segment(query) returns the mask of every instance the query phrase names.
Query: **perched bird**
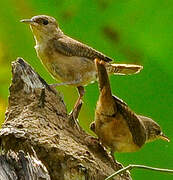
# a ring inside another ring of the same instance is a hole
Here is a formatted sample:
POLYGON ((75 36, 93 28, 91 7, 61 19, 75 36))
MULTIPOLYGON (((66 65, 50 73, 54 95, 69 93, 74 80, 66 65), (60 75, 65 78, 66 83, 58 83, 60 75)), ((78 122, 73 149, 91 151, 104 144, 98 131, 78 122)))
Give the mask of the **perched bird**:
POLYGON ((74 109, 79 105, 82 98, 84 94, 84 90, 83 86, 97 79, 97 74, 94 62, 94 58, 99 58, 105 62, 105 66, 109 73, 116 74, 131 74, 138 73, 143 67, 138 65, 116 64, 111 64, 109 63, 112 59, 105 55, 88 46, 69 37, 64 34, 59 27, 57 21, 52 17, 44 15, 39 15, 31 18, 32 19, 27 19, 21 20, 21 22, 28 23, 30 26, 36 42, 35 48, 38 56, 41 61, 46 68, 55 79, 61 81, 62 83, 53 85, 55 86, 62 85, 69 85, 76 86, 79 93, 79 97, 77 101, 74 109))
POLYGON ((112 95, 109 81, 107 73, 104 65, 105 63, 96 59, 95 61, 98 73, 99 83, 99 88, 100 92, 99 99, 96 106, 95 115, 95 121, 91 125, 91 130, 93 130, 98 137, 101 143, 106 147, 111 148, 111 153, 113 156, 113 152, 134 152, 138 150, 146 143, 158 139, 162 139, 168 141, 170 140, 164 135, 160 127, 156 122, 151 119, 147 117, 135 114, 128 106, 127 104, 117 97, 112 95))

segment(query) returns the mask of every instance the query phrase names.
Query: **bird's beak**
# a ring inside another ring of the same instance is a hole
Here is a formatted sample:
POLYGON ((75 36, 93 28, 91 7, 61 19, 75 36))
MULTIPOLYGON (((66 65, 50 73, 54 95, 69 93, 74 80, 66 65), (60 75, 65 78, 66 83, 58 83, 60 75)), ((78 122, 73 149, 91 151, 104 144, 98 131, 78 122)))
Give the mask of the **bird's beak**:
POLYGON ((159 138, 165 141, 170 142, 170 140, 167 136, 162 133, 159 135, 159 138))
POLYGON ((19 21, 27 24, 34 25, 36 26, 38 24, 31 19, 24 19, 19 21))
POLYGON ((33 23, 33 20, 31 19, 24 19, 22 20, 19 21, 25 23, 29 24, 33 23))

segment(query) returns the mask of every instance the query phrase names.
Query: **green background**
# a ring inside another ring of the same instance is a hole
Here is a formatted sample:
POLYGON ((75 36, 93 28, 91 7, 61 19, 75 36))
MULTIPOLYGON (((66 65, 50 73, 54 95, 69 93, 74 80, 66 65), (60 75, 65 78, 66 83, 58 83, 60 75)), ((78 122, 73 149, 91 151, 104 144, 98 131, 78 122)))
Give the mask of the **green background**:
MULTIPOLYGON (((173 94, 173 69, 172 71, 173 63, 173 0, 76 0, 2 0, 0 10, 0 118, 2 123, 4 120, 5 109, 7 105, 8 90, 11 80, 11 62, 18 57, 22 57, 49 83, 56 83, 43 67, 37 57, 34 48, 34 39, 28 26, 19 22, 20 19, 29 18, 35 15, 42 14, 51 15, 57 19, 62 30, 68 35, 89 45, 115 59, 116 63, 134 63, 143 65, 144 69, 140 74, 131 76, 111 76, 111 84, 113 93, 118 96, 128 103, 131 108, 137 113, 151 117, 160 124, 166 135, 172 139, 173 118, 173 94)), ((159 140, 145 145, 139 152, 116 154, 116 158, 125 165, 132 164, 142 164, 156 167, 173 169, 173 144, 159 140)), ((93 121, 95 105, 98 98, 98 90, 97 83, 87 85, 84 100, 84 105, 79 120, 83 128, 90 133, 89 124, 93 121)), ((134 180, 141 180, 147 178, 151 180, 172 180, 173 176, 161 173, 141 170, 132 170, 132 176, 134 180)), ((57 89, 64 94, 64 99, 69 111, 72 107, 77 97, 76 89, 72 87, 61 87, 57 89)))

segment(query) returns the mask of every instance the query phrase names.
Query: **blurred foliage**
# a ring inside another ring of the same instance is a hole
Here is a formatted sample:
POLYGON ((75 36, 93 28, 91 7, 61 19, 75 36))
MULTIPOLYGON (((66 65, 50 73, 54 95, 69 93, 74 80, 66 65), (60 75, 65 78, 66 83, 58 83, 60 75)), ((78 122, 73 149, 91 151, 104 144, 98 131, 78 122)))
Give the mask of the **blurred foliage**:
MULTIPOLYGON (((2 0, 0 10, 0 115, 1 123, 4 119, 5 109, 7 105, 8 91, 11 79, 11 62, 20 56, 27 60, 42 77, 49 83, 55 82, 43 67, 37 57, 34 48, 35 43, 29 27, 19 22, 20 19, 33 17, 33 15, 44 14, 50 15, 57 18, 60 26, 66 34, 91 46, 115 59, 119 63, 134 63, 143 65, 144 69, 140 74, 131 76, 111 76, 111 85, 114 93, 128 103, 131 108, 136 112, 150 117, 157 121, 163 128, 165 133, 172 139, 173 137, 172 130, 173 124, 172 120, 173 114, 173 81, 173 73, 172 69, 173 65, 173 53, 172 49, 173 45, 173 0, 152 0, 148 1, 136 0, 58 0, 2 0)), ((116 158, 125 165, 132 164, 141 164, 164 168, 173 168, 173 144, 164 142, 160 140, 146 145, 139 152, 131 153, 116 154, 116 158)), ((98 95, 97 83, 86 86, 86 93, 84 99, 84 105, 79 119, 82 126, 90 133, 89 126, 90 122, 94 120, 94 110, 98 95)), ((131 173, 134 179, 141 179, 173 180, 172 176, 155 172, 136 170, 131 173)), ((57 89, 63 93, 69 112, 72 107, 77 97, 77 93, 74 87, 62 87, 57 89)))

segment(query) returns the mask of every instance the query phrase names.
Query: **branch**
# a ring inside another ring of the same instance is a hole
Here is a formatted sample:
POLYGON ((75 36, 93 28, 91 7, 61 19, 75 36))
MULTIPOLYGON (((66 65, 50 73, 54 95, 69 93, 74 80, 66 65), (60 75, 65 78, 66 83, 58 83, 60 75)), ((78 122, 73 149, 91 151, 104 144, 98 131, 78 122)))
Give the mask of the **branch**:
MULTIPOLYGON (((52 180, 74 180, 78 179, 95 180, 104 180, 109 175, 123 167, 115 163, 111 156, 107 152, 100 144, 97 139, 89 135, 80 127, 78 128, 75 123, 71 123, 70 116, 67 114, 66 107, 62 98, 59 93, 54 89, 50 88, 48 84, 22 59, 18 58, 15 62, 12 63, 12 83, 10 87, 10 92, 8 110, 7 108, 5 121, 0 132, 0 140, 2 149, 6 153, 10 151, 18 152, 22 150, 32 156, 34 150, 38 158, 46 167, 52 180)), ((131 178, 128 173, 125 173, 121 176, 117 176, 115 180, 130 180, 131 178)))
POLYGON ((117 171, 110 176, 105 179, 105 180, 109 180, 116 176, 121 174, 127 171, 128 170, 130 170, 136 168, 149 170, 162 172, 169 173, 173 173, 173 170, 167 169, 156 168, 142 165, 128 165, 128 166, 121 169, 117 171))

